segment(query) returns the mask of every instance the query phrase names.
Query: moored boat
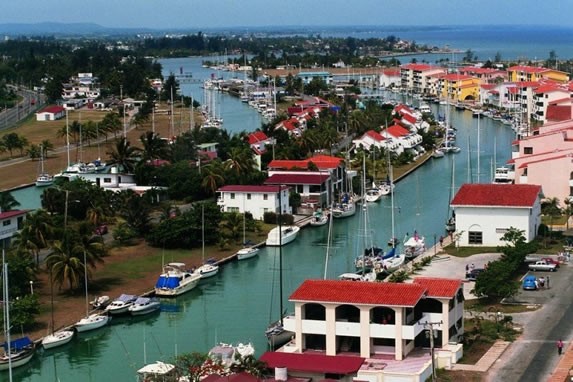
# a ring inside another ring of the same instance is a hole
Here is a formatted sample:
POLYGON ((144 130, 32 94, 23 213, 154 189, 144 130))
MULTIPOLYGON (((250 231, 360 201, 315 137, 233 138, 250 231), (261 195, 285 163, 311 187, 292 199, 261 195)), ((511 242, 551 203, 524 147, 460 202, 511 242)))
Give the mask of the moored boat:
POLYGON ((97 329, 102 327, 106 325, 111 321, 111 317, 107 315, 93 314, 83 318, 79 321, 74 324, 75 329, 79 333, 97 329))
POLYGON ((215 276, 218 273, 219 269, 219 265, 215 264, 215 260, 211 259, 212 260, 207 260, 204 264, 197 268, 195 272, 200 274, 201 278, 203 278, 203 279, 215 276))
POLYGON ((155 286, 155 294, 159 296, 177 296, 187 292, 196 287, 201 277, 201 275, 197 273, 185 270, 185 263, 177 263, 170 263, 164 266, 163 272, 158 279, 155 286))
POLYGON ((160 309, 160 302, 158 298, 139 297, 135 301, 128 309, 129 313, 134 316, 147 314, 152 313, 160 309))
POLYGON ((311 226, 322 226, 327 224, 329 220, 329 213, 322 210, 317 210, 313 215, 311 220, 310 223, 311 226))
POLYGON ((259 251, 259 248, 253 247, 246 247, 241 249, 236 253, 238 261, 239 260, 244 260, 257 256, 259 251))
POLYGON ((116 299, 111 302, 105 309, 106 312, 112 315, 117 315, 127 313, 129 308, 133 305, 136 300, 137 300, 138 296, 126 294, 122 294, 116 299))
POLYGON ((240 343, 236 346, 224 343, 220 343, 209 350, 208 356, 214 361, 222 366, 228 371, 234 365, 241 362, 244 359, 255 354, 255 349, 251 343, 243 344, 245 343, 240 343))
POLYGON ((9 346, 6 342, 2 344, 5 352, 4 355, 0 356, 0 370, 8 370, 10 367, 15 368, 27 364, 33 357, 35 353, 35 343, 28 337, 23 337, 14 340, 10 340, 9 346))
POLYGON ((152 364, 148 364, 138 370, 137 371, 138 378, 138 382, 159 381, 164 382, 175 382, 180 381, 177 369, 175 365, 158 361, 152 364))
POLYGON ((90 303, 94 309, 103 309, 108 306, 110 302, 111 304, 111 300, 110 297, 106 295, 102 295, 97 297, 92 301, 90 303))
POLYGON ((280 246, 285 245, 295 240, 300 230, 300 227, 292 225, 294 226, 284 226, 272 228, 269 232, 266 241, 266 246, 280 246))
POLYGON ((75 332, 72 330, 62 330, 55 332, 44 337, 41 342, 44 349, 50 349, 55 347, 64 345, 70 342, 73 338, 75 332))
POLYGON ((424 237, 419 236, 417 232, 415 232, 414 235, 404 242, 403 247, 404 245, 404 253, 406 257, 410 259, 416 257, 421 254, 426 250, 424 237))

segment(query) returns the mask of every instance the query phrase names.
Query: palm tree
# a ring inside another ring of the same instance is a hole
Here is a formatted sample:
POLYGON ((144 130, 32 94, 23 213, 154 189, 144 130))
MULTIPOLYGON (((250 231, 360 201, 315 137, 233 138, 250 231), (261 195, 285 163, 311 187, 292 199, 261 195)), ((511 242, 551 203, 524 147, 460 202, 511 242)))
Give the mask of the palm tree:
POLYGON ((222 225, 222 227, 228 230, 232 239, 237 240, 240 238, 242 232, 243 222, 243 216, 238 213, 228 213, 222 225))
POLYGON ((166 157, 167 153, 167 142, 160 138, 159 134, 155 133, 151 131, 148 131, 140 136, 140 140, 143 146, 142 153, 142 159, 147 160, 162 159, 166 157))
POLYGON ((214 194, 219 187, 224 184, 224 176, 223 178, 224 171, 221 160, 214 160, 208 164, 203 167, 203 179, 201 184, 204 189, 214 194))
POLYGON ((71 250, 72 254, 80 259, 86 259, 86 262, 89 267, 95 268, 96 263, 103 263, 103 258, 106 254, 105 246, 102 237, 88 234, 84 234, 77 238, 74 242, 71 250))
POLYGON ((46 259, 46 264, 52 275, 52 280, 56 282, 60 287, 67 282, 70 289, 72 289, 79 286, 84 274, 84 265, 78 257, 72 255, 67 245, 58 240, 52 243, 50 247, 52 251, 50 255, 46 259))
POLYGON ((41 146, 44 152, 43 153, 44 160, 48 158, 48 152, 54 150, 54 145, 47 139, 46 139, 41 142, 41 146))
POLYGON ((138 163, 140 150, 136 147, 131 146, 130 142, 126 140, 125 136, 117 139, 114 149, 106 153, 110 156, 110 164, 115 164, 122 168, 126 172, 132 173, 134 171, 137 161, 138 163))
POLYGON ((248 178, 249 173, 255 168, 255 162, 253 158, 253 153, 251 149, 247 147, 233 147, 228 154, 229 158, 224 163, 224 168, 232 174, 236 176, 237 180, 248 178))
POLYGON ((39 265, 39 256, 40 250, 47 247, 49 239, 51 238, 54 232, 54 226, 50 215, 43 209, 40 209, 28 214, 25 221, 22 229, 15 236, 14 244, 17 248, 29 250, 30 252, 34 253, 36 261, 36 265, 39 265))
POLYGON ((2 192, 0 192, 0 212, 10 211, 11 210, 20 205, 20 203, 14 198, 10 192, 6 191, 2 192))

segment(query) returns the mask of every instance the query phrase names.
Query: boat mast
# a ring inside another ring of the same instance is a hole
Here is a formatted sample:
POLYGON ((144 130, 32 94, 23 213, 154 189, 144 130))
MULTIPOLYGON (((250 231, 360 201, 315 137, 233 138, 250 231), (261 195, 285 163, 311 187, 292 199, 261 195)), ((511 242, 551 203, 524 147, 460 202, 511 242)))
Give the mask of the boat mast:
POLYGON ((205 261, 205 240, 204 221, 204 204, 202 204, 202 262, 204 265, 205 261))
POLYGON ((480 154, 481 156, 480 149, 480 113, 478 113, 477 120, 477 182, 479 185, 480 181, 481 170, 480 167, 480 154))
POLYGON ((280 300, 280 321, 281 327, 283 324, 283 284, 282 261, 282 188, 279 184, 279 217, 278 221, 279 233, 279 290, 280 300))
POLYGON ((67 167, 71 166, 70 165, 70 150, 69 131, 69 125, 68 110, 66 107, 66 137, 67 157, 67 167))
POLYGON ((9 381, 12 382, 13 379, 12 372, 11 341, 10 334, 10 327, 9 304, 8 277, 8 265, 5 260, 5 249, 2 249, 3 279, 3 301, 5 302, 4 317, 4 322, 5 338, 7 346, 7 350, 9 377, 9 381))

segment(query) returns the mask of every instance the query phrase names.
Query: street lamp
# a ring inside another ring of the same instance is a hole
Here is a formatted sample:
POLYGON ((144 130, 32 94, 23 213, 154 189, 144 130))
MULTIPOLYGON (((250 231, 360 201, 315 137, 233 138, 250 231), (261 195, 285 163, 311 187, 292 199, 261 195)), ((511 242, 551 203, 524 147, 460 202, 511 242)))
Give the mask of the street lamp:
POLYGON ((34 294, 33 287, 33 283, 35 283, 31 280, 29 281, 30 285, 30 294, 32 295, 34 294))

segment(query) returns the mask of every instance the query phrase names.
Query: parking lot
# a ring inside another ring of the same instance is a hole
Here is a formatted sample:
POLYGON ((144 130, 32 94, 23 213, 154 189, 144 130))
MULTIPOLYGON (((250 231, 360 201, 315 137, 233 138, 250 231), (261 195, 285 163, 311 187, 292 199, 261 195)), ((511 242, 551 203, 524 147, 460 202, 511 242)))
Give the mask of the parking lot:
MULTIPOLYGON (((546 280, 548 276, 550 280, 549 287, 541 287, 537 290, 525 290, 520 286, 519 294, 513 298, 517 302, 528 304, 542 304, 547 303, 547 301, 555 297, 556 294, 565 283, 567 283, 572 273, 571 267, 567 263, 562 265, 554 272, 544 272, 538 271, 534 272, 530 271, 526 275, 533 275, 539 279, 542 275, 546 280)), ((557 256, 546 256, 549 257, 553 257, 557 260, 557 256)))

